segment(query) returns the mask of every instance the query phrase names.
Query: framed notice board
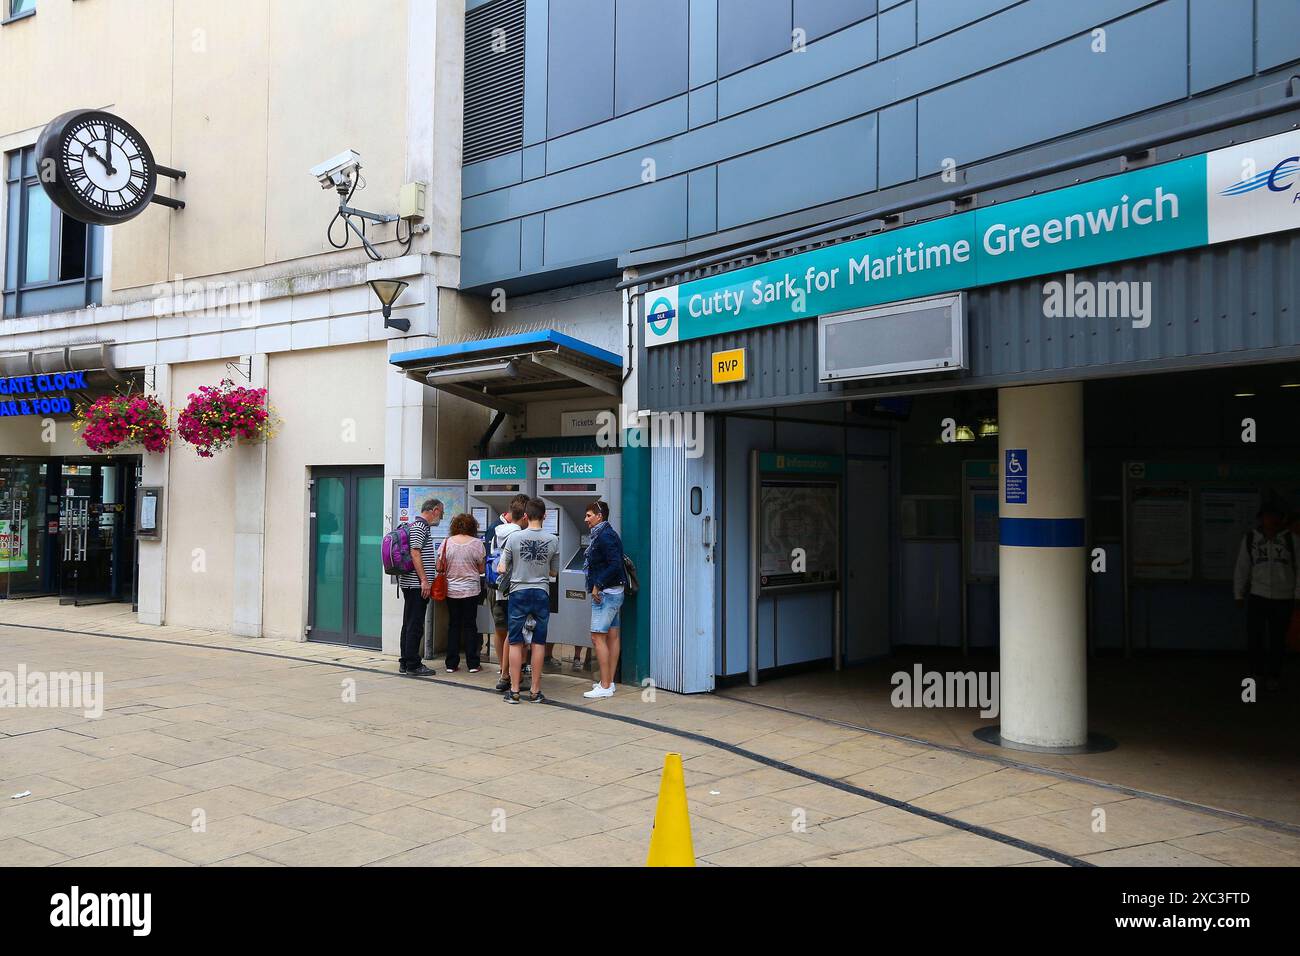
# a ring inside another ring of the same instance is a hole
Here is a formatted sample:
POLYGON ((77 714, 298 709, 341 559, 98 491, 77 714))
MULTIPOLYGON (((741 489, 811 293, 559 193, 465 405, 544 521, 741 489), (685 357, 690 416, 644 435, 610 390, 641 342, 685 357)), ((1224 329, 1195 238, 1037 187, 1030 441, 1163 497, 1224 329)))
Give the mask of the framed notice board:
POLYGON ((156 540, 160 538, 163 512, 163 488, 152 486, 141 486, 138 490, 137 496, 135 521, 136 535, 140 539, 156 540))
POLYGON ((1254 526, 1262 494, 1278 495, 1292 509, 1300 509, 1300 467, 1287 465, 1212 463, 1163 463, 1129 462, 1124 465, 1125 494, 1126 558, 1129 580, 1142 583, 1177 582, 1231 582, 1240 544, 1246 531, 1254 526))
POLYGON ((756 525, 759 588, 762 593, 799 588, 835 587, 840 579, 841 531, 841 486, 844 460, 838 456, 762 453, 756 456, 756 525))

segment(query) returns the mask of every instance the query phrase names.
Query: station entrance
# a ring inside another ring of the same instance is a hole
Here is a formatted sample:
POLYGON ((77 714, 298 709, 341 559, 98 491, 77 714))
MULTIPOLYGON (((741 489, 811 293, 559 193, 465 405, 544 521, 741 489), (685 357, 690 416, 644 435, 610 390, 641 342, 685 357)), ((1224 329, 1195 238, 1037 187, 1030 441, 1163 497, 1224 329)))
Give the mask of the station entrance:
POLYGON ((1294 798, 1300 767, 1288 729, 1300 723, 1300 620, 1292 619, 1281 689, 1269 691, 1248 650, 1245 612, 1234 597, 1239 549, 1264 500, 1282 503, 1291 528, 1300 532, 1300 367, 1292 363, 1095 380, 1083 384, 1083 471, 1088 725, 1119 744, 1109 753, 1058 755, 1007 751, 974 739, 973 732, 998 723, 998 716, 981 717, 975 700, 966 708, 897 706, 898 673, 999 673, 1003 591, 999 558, 999 413, 997 391, 965 390, 867 402, 791 406, 715 418, 723 516, 717 657, 717 689, 728 696, 1199 801, 1268 819, 1300 822, 1294 798), (843 501, 838 528, 822 528, 815 508, 802 510, 808 526, 793 533, 840 540, 844 589, 837 623, 834 599, 809 592, 759 598, 757 680, 750 681, 746 623, 735 610, 746 605, 747 521, 768 519, 751 509, 743 451, 752 446, 787 455, 839 455, 844 463, 843 501), (1250 773, 1251 787, 1238 787, 1227 767, 1250 773), (1253 695, 1243 700, 1243 681, 1254 678, 1253 695), (843 630, 842 653, 836 656, 836 624, 843 630))

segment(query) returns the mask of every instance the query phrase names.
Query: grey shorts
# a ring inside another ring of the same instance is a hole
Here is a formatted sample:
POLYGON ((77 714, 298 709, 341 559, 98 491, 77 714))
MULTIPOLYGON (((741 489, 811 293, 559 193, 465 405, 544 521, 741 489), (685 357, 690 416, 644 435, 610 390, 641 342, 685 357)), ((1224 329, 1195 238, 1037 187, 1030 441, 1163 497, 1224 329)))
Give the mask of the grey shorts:
POLYGON ((508 621, 508 600, 497 600, 492 602, 492 613, 495 627, 500 630, 506 630, 508 621))

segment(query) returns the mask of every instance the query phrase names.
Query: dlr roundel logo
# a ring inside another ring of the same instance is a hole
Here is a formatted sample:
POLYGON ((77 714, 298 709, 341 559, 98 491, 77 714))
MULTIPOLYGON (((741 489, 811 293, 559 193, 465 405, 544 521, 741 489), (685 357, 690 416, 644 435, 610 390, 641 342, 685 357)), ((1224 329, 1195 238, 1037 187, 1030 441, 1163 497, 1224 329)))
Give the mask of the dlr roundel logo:
POLYGON ((671 328, 676 315, 676 310, 670 299, 666 296, 661 295, 652 302, 647 317, 650 330, 656 335, 663 336, 667 334, 671 328))

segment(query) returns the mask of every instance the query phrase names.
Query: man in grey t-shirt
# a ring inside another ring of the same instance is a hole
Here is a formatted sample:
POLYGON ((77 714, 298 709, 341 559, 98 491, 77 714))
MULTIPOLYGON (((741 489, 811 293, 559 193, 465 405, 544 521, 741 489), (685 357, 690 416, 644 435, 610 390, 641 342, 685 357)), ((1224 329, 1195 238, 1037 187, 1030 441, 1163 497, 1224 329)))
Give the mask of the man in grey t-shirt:
POLYGON ((506 539, 498 571, 510 575, 507 617, 507 629, 510 652, 510 688, 503 698, 509 703, 520 702, 520 682, 525 644, 531 644, 531 694, 523 699, 532 702, 544 702, 540 687, 543 668, 550 607, 550 580, 557 575, 559 567, 559 541, 555 535, 541 529, 546 505, 539 499, 533 498, 524 506, 529 527, 513 533, 506 539))

